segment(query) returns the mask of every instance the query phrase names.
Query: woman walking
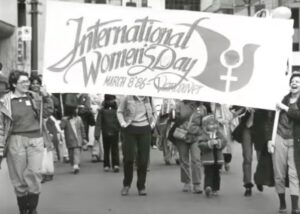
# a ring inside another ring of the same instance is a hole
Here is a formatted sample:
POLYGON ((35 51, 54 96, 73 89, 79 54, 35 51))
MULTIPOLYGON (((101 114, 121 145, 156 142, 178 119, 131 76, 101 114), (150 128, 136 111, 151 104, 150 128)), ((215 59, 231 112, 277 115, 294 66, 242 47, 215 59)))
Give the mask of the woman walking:
POLYGON ((137 184, 138 194, 142 196, 147 195, 145 183, 146 183, 147 167, 149 159, 150 153, 150 147, 151 143, 152 131, 156 123, 156 112, 150 97, 140 96, 127 96, 123 99, 122 99, 118 108, 117 115, 120 124, 123 129, 123 138, 124 171, 123 188, 120 195, 126 196, 129 192, 133 177, 134 163, 136 159, 137 171, 137 184))
POLYGON ((42 122, 40 117, 41 113, 45 119, 53 113, 53 104, 49 95, 42 86, 41 91, 43 105, 42 105, 37 94, 28 90, 30 84, 27 73, 20 71, 12 71, 9 77, 10 92, 3 97, 3 106, 7 109, 4 127, 10 126, 9 130, 6 129, 4 135, 7 140, 7 162, 10 178, 14 187, 20 212, 22 214, 35 214, 37 213, 36 209, 38 205, 39 197, 41 190, 41 183, 42 177, 41 173, 44 145, 42 134, 42 122))
POLYGON ((290 93, 284 97, 281 103, 277 104, 277 108, 280 108, 280 113, 277 134, 275 142, 275 148, 273 156, 273 160, 275 183, 275 188, 278 194, 280 204, 279 207, 279 212, 282 213, 286 212, 285 191, 285 186, 286 174, 288 174, 289 183, 291 199, 292 210, 292 214, 300 213, 300 210, 298 206, 299 192, 300 163, 300 116, 300 73, 294 73, 290 79, 290 93))
POLYGON ((179 153, 180 170, 181 178, 181 182, 184 183, 183 192, 192 192, 191 181, 193 185, 193 192, 198 194, 202 193, 201 184, 201 169, 200 150, 197 143, 198 136, 202 134, 202 119, 207 113, 205 106, 201 103, 194 101, 185 100, 178 103, 176 107, 176 111, 175 122, 169 133, 169 137, 171 141, 175 143, 179 153), (183 138, 179 138, 174 135, 177 128, 183 129, 187 131, 187 135, 183 138), (191 157, 191 163, 189 162, 191 157))

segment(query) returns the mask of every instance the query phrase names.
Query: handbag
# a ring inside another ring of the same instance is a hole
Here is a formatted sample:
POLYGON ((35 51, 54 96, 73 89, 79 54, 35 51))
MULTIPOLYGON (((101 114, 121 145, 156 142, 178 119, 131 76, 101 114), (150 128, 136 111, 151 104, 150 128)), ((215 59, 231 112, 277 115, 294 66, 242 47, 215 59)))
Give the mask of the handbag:
POLYGON ((192 121, 194 113, 190 116, 190 118, 188 124, 186 129, 185 129, 178 127, 175 128, 173 135, 174 138, 180 140, 185 140, 186 138, 186 136, 187 134, 192 121))

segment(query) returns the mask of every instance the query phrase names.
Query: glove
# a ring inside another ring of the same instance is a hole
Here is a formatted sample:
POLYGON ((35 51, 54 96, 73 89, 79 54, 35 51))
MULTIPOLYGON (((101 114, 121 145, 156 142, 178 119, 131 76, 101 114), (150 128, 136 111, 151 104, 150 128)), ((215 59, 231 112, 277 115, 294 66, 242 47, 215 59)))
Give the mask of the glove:
POLYGON ((95 141, 99 141, 99 136, 97 136, 96 138, 95 136, 95 141))
POLYGON ((269 142, 268 140, 268 146, 267 144, 268 148, 268 152, 271 154, 273 154, 275 149, 275 142, 270 140, 269 142))
POLYGON ((220 140, 215 140, 218 142, 215 144, 217 149, 221 149, 222 148, 222 144, 220 140))

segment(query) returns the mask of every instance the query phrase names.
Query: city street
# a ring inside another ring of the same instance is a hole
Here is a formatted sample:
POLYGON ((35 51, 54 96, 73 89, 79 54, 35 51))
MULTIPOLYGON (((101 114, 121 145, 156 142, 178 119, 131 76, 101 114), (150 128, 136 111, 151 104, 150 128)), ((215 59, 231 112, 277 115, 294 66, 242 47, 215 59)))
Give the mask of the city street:
MULTIPOLYGON (((154 214, 166 213, 179 214, 183 213, 188 214, 200 213, 209 214, 221 213, 240 214, 266 214, 277 213, 277 198, 273 188, 265 188, 263 193, 258 192, 255 187, 253 190, 253 196, 246 199, 243 195, 241 162, 242 161, 240 144, 235 144, 234 150, 235 154, 230 172, 222 174, 222 179, 221 190, 219 196, 212 198, 206 198, 203 194, 199 195, 181 192, 182 185, 179 181, 179 167, 174 163, 170 166, 163 165, 162 154, 159 150, 151 150, 151 167, 148 177, 147 188, 148 192, 148 196, 138 196, 134 182, 130 191, 130 195, 126 197, 120 195, 122 180, 122 173, 104 172, 101 164, 90 162, 90 155, 87 151, 83 153, 83 160, 81 170, 77 176, 70 173, 71 167, 67 164, 57 163, 54 180, 44 184, 39 206, 38 208, 39 214, 107 214, 154 214)), ((3 168, 0 172, 0 214, 17 214, 16 200, 9 180, 5 161, 3 161, 3 168)))

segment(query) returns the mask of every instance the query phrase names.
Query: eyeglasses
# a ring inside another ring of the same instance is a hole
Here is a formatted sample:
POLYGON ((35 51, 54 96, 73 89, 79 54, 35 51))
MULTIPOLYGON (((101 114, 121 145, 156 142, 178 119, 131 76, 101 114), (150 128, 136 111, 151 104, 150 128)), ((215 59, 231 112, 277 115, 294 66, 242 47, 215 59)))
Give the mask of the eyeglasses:
POLYGON ((19 84, 23 84, 21 85, 25 84, 29 84, 31 82, 28 80, 24 80, 16 83, 19 84))

